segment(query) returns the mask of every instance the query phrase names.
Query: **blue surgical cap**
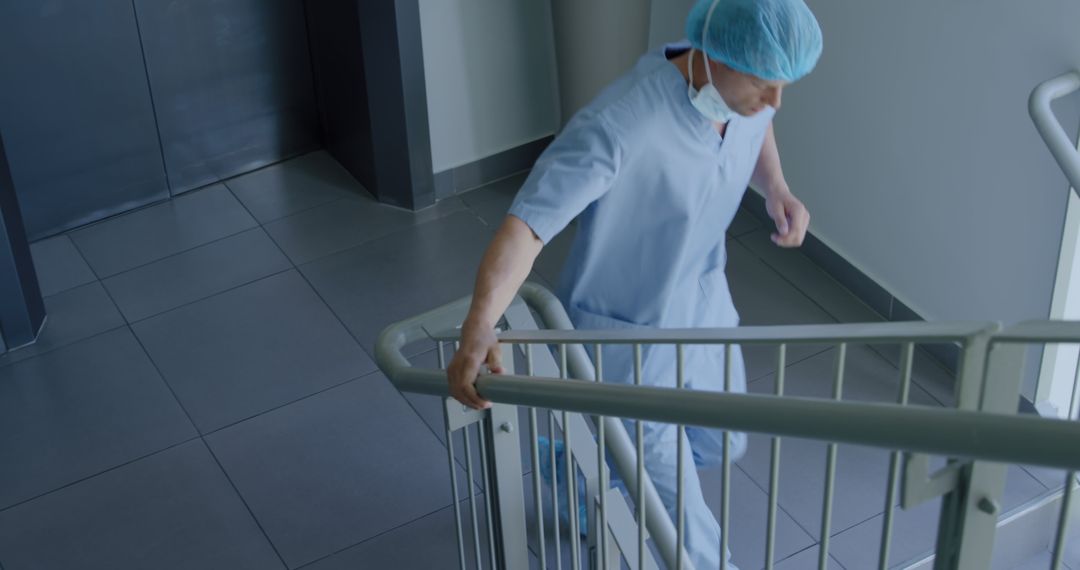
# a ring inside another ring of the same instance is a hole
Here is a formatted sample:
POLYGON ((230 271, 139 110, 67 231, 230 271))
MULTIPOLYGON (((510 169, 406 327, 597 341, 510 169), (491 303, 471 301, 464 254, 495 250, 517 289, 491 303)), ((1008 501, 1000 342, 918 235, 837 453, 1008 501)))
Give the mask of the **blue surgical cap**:
POLYGON ((822 51, 822 35, 817 20, 802 0, 698 0, 688 18, 686 26, 687 37, 694 48, 705 51, 710 59, 717 60, 738 71, 756 76, 764 80, 793 82, 808 74, 814 67, 822 51), (707 17, 714 1, 716 6, 709 20, 708 45, 703 45, 703 32, 707 17))

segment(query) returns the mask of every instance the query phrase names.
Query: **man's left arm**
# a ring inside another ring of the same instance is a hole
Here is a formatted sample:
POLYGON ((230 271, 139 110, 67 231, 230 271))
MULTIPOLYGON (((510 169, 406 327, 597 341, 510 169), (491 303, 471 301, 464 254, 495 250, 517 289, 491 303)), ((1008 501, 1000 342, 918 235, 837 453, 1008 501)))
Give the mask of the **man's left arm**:
POLYGON ((791 192, 783 174, 773 127, 771 121, 751 180, 751 185, 765 195, 767 212, 775 222, 777 231, 771 236, 774 243, 782 247, 798 247, 803 243, 810 219, 809 213, 804 205, 791 192))

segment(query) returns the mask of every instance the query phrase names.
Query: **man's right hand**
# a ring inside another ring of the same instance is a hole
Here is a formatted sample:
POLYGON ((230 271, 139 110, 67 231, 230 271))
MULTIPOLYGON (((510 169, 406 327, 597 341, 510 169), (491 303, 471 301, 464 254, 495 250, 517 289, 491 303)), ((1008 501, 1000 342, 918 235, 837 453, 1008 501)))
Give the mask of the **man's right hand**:
POLYGON ((448 368, 449 393, 461 403, 474 409, 485 409, 490 407, 491 403, 481 398, 476 390, 475 384, 481 366, 486 364, 489 371, 496 374, 503 373, 501 362, 501 350, 493 326, 467 321, 462 326, 460 345, 448 368))
POLYGON ((448 369, 449 393, 461 403, 475 409, 489 408, 492 404, 480 397, 474 385, 481 367, 484 363, 492 373, 500 374, 504 372, 501 363, 501 352, 494 330, 494 324, 510 304, 529 272, 544 243, 525 222, 513 215, 507 215, 485 253, 478 270, 477 281, 469 313, 462 327, 460 345, 448 369))

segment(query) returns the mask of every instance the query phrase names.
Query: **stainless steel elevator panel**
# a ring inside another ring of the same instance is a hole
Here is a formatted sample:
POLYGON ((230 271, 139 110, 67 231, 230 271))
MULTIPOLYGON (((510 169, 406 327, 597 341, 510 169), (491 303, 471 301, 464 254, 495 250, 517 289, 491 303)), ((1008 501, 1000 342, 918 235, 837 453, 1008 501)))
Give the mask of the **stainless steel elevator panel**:
POLYGON ((298 0, 136 0, 135 3, 171 190, 174 194, 232 176, 321 146, 303 4, 298 0))
POLYGON ((131 0, 47 0, 0 2, 0 128, 6 143, 7 156, 29 238, 37 239, 169 196, 131 0))

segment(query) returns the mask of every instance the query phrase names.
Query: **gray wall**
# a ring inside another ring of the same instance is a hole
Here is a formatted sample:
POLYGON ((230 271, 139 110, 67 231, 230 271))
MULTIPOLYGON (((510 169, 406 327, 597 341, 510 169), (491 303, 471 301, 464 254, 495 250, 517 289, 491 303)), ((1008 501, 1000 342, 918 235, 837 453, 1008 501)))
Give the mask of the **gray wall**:
POLYGON ((3 140, 0 136, 0 355, 10 347, 15 348, 32 342, 44 323, 45 309, 24 228, 17 197, 14 190, 5 156, 3 140))
POLYGON ((633 67, 648 46, 650 22, 650 0, 552 0, 553 32, 555 42, 561 123, 566 124, 578 110, 584 107, 605 87, 633 67))
POLYGON ((433 172, 441 172, 539 139, 554 133, 559 124, 550 3, 537 1, 509 2, 502 0, 419 0, 433 172))
POLYGON ((665 43, 681 40, 685 37, 684 29, 687 16, 691 8, 694 4, 694 0, 656 0, 651 3, 651 10, 649 43, 650 49, 657 49, 665 43))
MULTIPOLYGON (((1038 82, 1080 66, 1080 4, 1074 0, 989 0, 982 2, 813 0, 809 3, 822 24, 826 49, 815 73, 787 90, 775 124, 787 179, 812 212, 812 232, 921 315, 930 319, 1001 319, 1047 318, 1063 225, 1068 185, 1029 122, 1026 96, 1038 82)), ((681 20, 657 16, 655 5, 652 41, 682 36, 681 20)), ((1073 96, 1056 107, 1062 121, 1074 134, 1080 122, 1080 96, 1073 96)))
POLYGON ((324 143, 333 156, 344 166, 367 188, 374 190, 376 183, 374 150, 371 135, 371 122, 363 47, 360 37, 360 23, 359 6, 357 0, 305 0, 313 68, 324 143))
POLYGON ((40 238, 231 176, 320 146, 302 4, 295 0, 221 2, 212 0, 151 1, 147 0, 50 0, 46 2, 0 2, 0 128, 4 133, 11 170, 30 238, 40 238))

